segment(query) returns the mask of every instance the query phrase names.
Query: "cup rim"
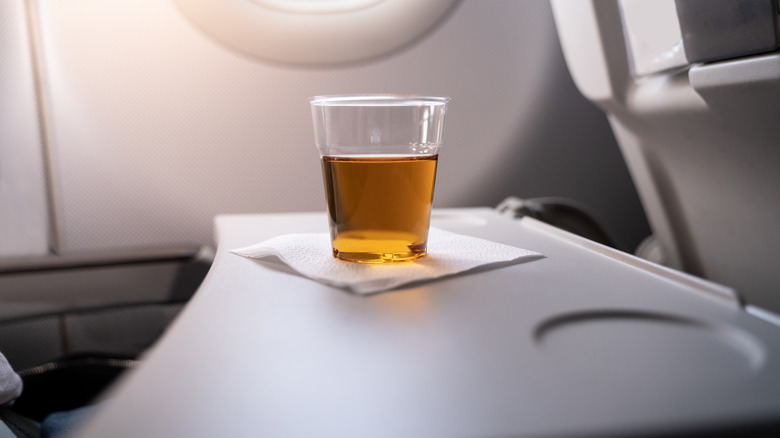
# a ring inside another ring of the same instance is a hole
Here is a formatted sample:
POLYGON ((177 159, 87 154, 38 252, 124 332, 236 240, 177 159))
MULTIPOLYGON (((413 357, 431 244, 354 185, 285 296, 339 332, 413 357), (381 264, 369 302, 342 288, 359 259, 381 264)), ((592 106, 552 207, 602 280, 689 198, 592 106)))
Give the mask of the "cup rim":
POLYGON ((313 96, 308 99, 312 106, 432 106, 445 105, 452 99, 448 97, 427 96, 408 94, 335 94, 333 95, 321 95, 313 96))

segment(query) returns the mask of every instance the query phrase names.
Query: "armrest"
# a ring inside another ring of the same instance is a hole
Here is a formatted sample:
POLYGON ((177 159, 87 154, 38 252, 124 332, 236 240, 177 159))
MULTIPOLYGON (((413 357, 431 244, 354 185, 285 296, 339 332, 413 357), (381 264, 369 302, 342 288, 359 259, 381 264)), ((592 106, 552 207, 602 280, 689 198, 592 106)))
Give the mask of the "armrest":
POLYGON ((209 247, 187 246, 183 247, 147 248, 114 251, 82 252, 70 254, 0 260, 0 301, 4 303, 0 308, 0 322, 48 314, 70 312, 103 307, 134 304, 184 302, 191 297, 207 273, 213 259, 213 250, 209 247))

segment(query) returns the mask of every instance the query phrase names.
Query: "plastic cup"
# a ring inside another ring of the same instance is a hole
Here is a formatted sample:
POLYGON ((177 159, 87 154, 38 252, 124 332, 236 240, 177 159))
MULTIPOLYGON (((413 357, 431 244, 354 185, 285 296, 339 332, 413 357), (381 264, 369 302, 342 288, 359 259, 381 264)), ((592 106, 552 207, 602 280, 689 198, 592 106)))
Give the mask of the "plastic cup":
POLYGON ((402 95, 336 95, 310 97, 314 128, 315 143, 320 153, 327 204, 333 255, 339 259, 362 263, 390 263, 416 260, 426 255, 431 206, 433 198, 438 155, 441 148, 445 114, 449 98, 402 95))

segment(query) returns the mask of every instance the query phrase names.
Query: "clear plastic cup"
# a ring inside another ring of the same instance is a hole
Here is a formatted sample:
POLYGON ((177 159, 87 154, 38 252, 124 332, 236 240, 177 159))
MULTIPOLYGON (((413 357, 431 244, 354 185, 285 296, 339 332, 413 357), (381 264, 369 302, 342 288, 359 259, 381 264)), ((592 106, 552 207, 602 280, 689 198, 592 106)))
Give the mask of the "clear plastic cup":
POLYGON ((433 198, 438 155, 441 148, 445 114, 449 98, 405 95, 336 95, 310 97, 314 127, 315 143, 320 153, 328 209, 333 255, 339 259, 363 263, 389 263, 415 260, 426 255, 431 206, 433 198))

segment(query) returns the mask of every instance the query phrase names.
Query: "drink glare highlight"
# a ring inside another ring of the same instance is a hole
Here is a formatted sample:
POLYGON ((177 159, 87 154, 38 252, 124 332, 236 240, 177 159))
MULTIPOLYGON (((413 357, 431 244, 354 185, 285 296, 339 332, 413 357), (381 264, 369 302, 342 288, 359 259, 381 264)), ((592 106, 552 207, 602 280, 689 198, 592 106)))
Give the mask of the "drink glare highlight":
POLYGON ((417 155, 399 156, 367 155, 363 156, 322 156, 323 175, 328 206, 333 255, 341 259, 364 263, 382 263, 414 260, 425 256, 438 155, 417 155))

